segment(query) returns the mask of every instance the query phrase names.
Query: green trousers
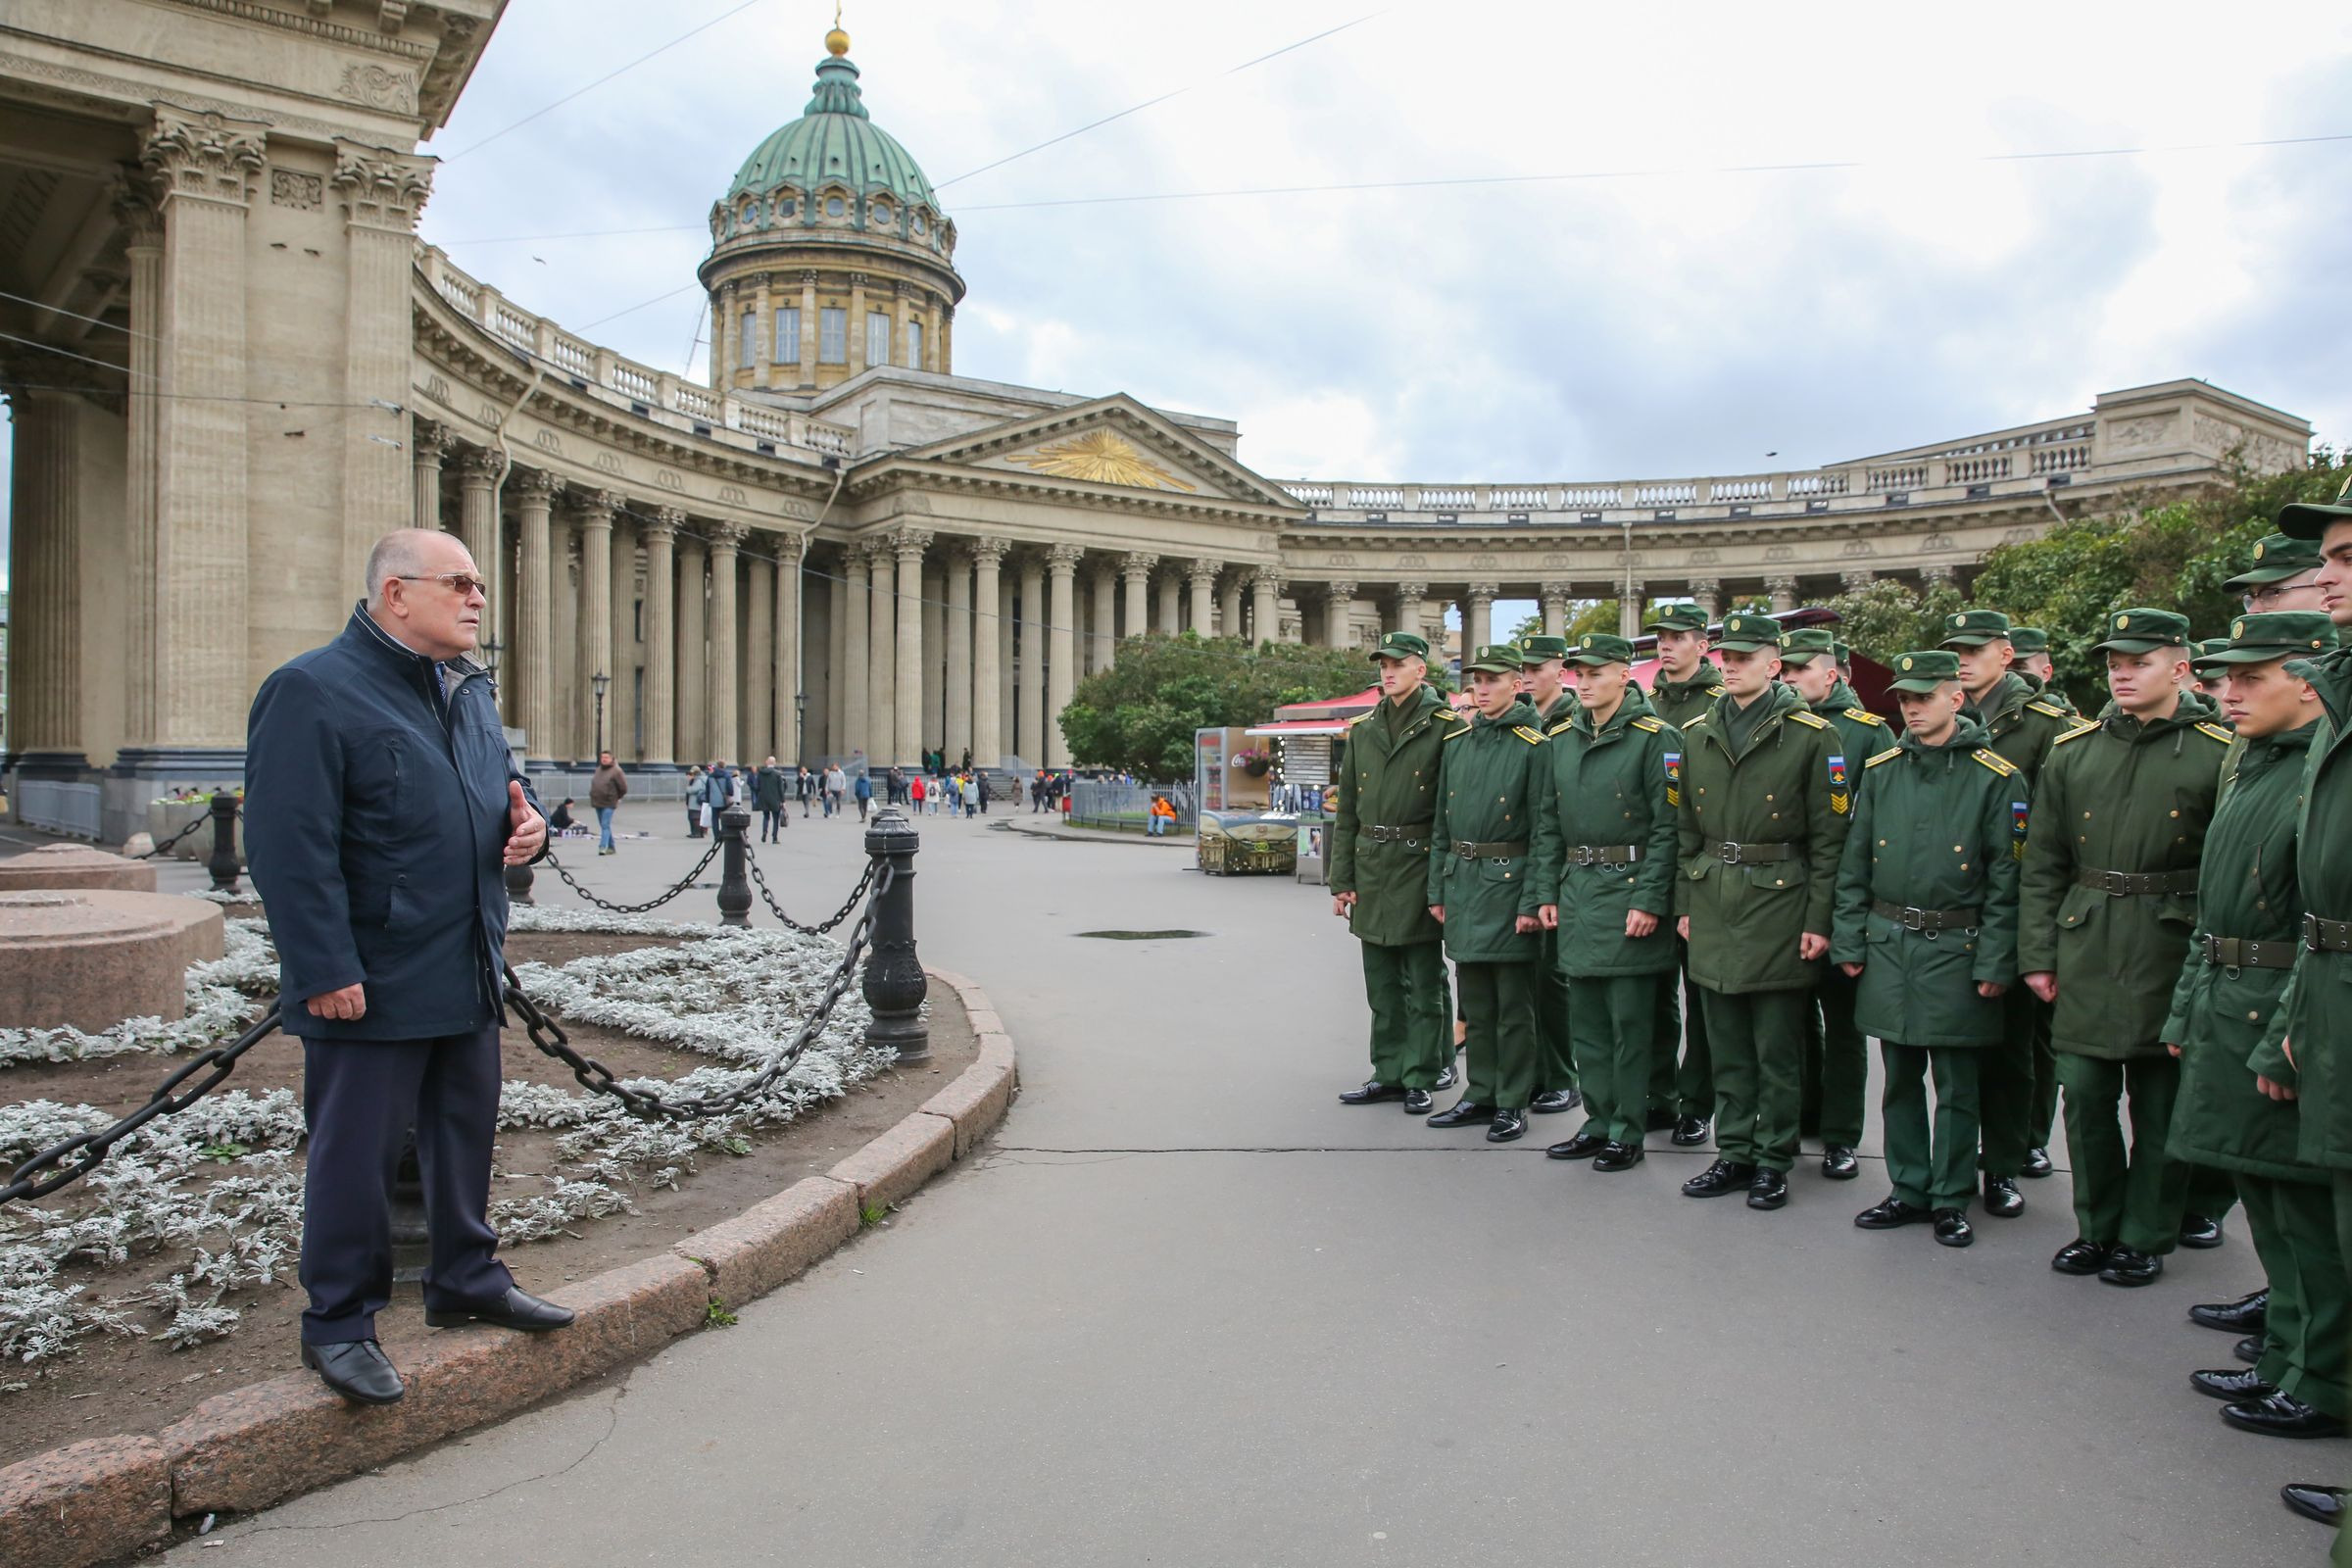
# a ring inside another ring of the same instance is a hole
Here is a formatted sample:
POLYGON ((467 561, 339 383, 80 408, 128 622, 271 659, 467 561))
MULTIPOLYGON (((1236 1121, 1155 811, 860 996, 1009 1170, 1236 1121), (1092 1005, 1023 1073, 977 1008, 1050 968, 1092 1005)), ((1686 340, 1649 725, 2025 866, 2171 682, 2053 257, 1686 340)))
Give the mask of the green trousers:
POLYGON ((1837 965, 1825 963, 1813 996, 1800 1102, 1800 1132, 1816 1133, 1826 1145, 1855 1146, 1861 1141, 1868 1074, 1867 1041, 1855 1022, 1854 1010, 1859 980, 1847 977, 1837 965))
POLYGON ((1570 1020, 1575 1056, 1581 1068, 1587 1127, 1617 1143, 1641 1147, 1645 1139, 1653 1041, 1658 1021, 1656 976, 1646 974, 1569 979, 1570 1020))
POLYGON ((1558 968, 1557 931, 1547 930, 1540 933, 1540 952, 1535 982, 1539 1050, 1535 1092, 1577 1091, 1580 1087, 1580 1076, 1569 1021, 1571 995, 1568 981, 1558 968))
POLYGON ((2338 1245, 2334 1196, 2328 1186, 2237 1173, 2234 1186, 2245 1206, 2247 1223, 2270 1283, 2263 1354, 2255 1369, 2266 1382, 2342 1420, 2347 1414, 2347 1378, 2352 1368, 2352 1291, 2338 1245))
POLYGON ((2159 1256, 2176 1250, 2186 1198, 2189 1167, 2166 1155, 2166 1136, 2173 1117, 2180 1078, 2180 1062, 2162 1054, 2119 1061, 2061 1052, 2057 1057, 2080 1237, 2159 1256), (2127 1114, 2132 1132, 2127 1149, 2122 1117, 2127 1114))
POLYGON ((2013 1178, 2022 1174, 2028 1150, 2048 1148, 2057 1105, 2058 1068, 2050 1038, 2051 1006, 2038 1001, 2021 979, 2005 993, 2005 1025, 2002 1043, 1986 1052, 1980 1070, 1983 1116, 1983 1168, 1987 1174, 2013 1178))
POLYGON ((2232 1172, 2199 1165, 2191 1167, 2185 1199, 2185 1213, 2202 1215, 2219 1223, 2238 1200, 2237 1177, 2232 1172))
POLYGON ((1809 989, 1727 994, 1700 987, 1713 1068, 1715 1144, 1724 1160, 1785 1172, 1793 1164, 1799 1146, 1800 1082, 1811 998, 1809 989))
POLYGON ((1966 1209, 1974 1193, 1981 1119, 1979 1073, 1984 1049, 1971 1047, 1919 1048, 1882 1040, 1881 1050, 1886 1079, 1882 1099, 1886 1159, 1894 1197, 1917 1207, 1966 1209), (1927 1082, 1932 1070, 1936 1101, 1932 1128, 1927 1097, 1927 1082))
MULTIPOLYGON (((1653 1049, 1649 1094, 1650 1106, 1704 1120, 1714 1113, 1714 1089, 1711 1052, 1699 988, 1677 970, 1659 975, 1658 1022, 1653 1049), (1678 1047, 1681 1054, 1679 1071, 1677 1063, 1678 1047)), ((1678 940, 1678 954, 1687 961, 1688 946, 1678 940)))
POLYGON ((1535 1092, 1539 1047, 1537 1036, 1535 964, 1524 962, 1463 962, 1456 963, 1456 978, 1468 1030, 1466 1098, 1481 1105, 1524 1110, 1535 1092))
POLYGON ((1420 1089, 1433 1088, 1443 1067, 1452 1060, 1451 1015, 1442 942, 1432 941, 1398 946, 1361 942, 1365 987, 1371 1012, 1370 1056, 1373 1078, 1383 1083, 1420 1089))

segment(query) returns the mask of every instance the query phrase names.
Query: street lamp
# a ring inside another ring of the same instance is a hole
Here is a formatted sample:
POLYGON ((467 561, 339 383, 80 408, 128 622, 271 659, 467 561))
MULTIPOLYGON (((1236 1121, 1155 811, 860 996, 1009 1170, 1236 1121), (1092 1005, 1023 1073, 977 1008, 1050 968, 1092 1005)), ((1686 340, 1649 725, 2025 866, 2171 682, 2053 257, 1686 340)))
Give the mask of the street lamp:
POLYGON ((495 635, 486 641, 479 644, 477 650, 481 657, 482 666, 486 672, 495 675, 497 671, 503 645, 495 635))
POLYGON ((796 691, 794 699, 796 724, 794 745, 796 765, 805 765, 807 760, 805 749, 805 717, 808 698, 805 691, 796 691))
POLYGON ((595 701, 595 750, 600 760, 605 751, 604 736, 605 704, 611 678, 601 670, 590 677, 595 701))

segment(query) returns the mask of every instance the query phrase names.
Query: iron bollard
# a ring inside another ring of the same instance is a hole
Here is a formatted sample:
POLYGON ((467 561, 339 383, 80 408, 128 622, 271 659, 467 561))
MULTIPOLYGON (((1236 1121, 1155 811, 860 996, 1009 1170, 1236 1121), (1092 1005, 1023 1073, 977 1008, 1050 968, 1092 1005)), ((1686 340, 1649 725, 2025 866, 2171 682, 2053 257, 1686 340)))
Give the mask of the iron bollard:
POLYGON ((917 956, 912 900, 915 856, 919 848, 919 834, 897 808, 886 807, 871 820, 863 840, 868 856, 887 856, 894 876, 888 890, 879 895, 861 990, 873 1015, 865 1035, 868 1044, 892 1046, 900 1062, 924 1060, 929 1054, 927 1028, 920 1010, 927 994, 927 979, 917 956))
POLYGON ((239 804, 235 796, 224 791, 214 793, 210 803, 213 842, 208 865, 215 891, 232 894, 236 892, 240 871, 236 846, 236 822, 239 804))
POLYGON ((721 877, 716 896, 722 926, 748 927, 752 894, 746 867, 746 833, 750 819, 749 811, 739 806, 731 806, 716 813, 716 831, 721 842, 721 877))
POLYGON ((512 904, 531 905, 535 903, 532 892, 536 875, 529 863, 506 865, 503 869, 503 880, 512 904))

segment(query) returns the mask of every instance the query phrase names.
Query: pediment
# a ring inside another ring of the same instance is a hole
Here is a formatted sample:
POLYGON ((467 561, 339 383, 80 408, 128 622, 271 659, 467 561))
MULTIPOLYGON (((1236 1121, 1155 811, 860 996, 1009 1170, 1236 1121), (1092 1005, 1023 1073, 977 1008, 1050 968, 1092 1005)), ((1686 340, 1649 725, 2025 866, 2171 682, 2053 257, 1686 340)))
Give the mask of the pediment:
POLYGON ((1298 505, 1289 495, 1177 424, 1121 395, 1015 421, 902 454, 901 458, 971 468, 995 469, 1051 482, 1066 482, 1194 500, 1290 508, 1298 505))

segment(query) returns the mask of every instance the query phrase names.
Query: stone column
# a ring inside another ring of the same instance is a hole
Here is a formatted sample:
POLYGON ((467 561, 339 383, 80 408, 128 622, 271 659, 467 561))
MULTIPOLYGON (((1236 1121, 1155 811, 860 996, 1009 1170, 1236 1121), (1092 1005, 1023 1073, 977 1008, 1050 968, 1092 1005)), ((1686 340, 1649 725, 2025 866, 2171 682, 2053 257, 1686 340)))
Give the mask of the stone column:
POLYGON ((1338 650, 1348 649, 1352 643, 1352 618, 1356 586, 1352 580, 1334 580, 1326 585, 1324 646, 1338 650))
POLYGON ((1637 578, 1628 581, 1621 593, 1619 601, 1619 635, 1630 639, 1640 636, 1646 597, 1646 584, 1637 578))
MULTIPOLYGON (((865 330, 867 273, 854 272, 849 275, 851 290, 846 348, 847 366, 845 379, 855 377, 868 368, 865 356, 865 330)), ((896 729, 885 727, 875 730, 877 747, 890 745, 896 729)), ((878 571, 883 564, 878 555, 873 563, 878 571)), ((886 689, 878 680, 876 687, 877 695, 886 689)))
POLYGON ((740 732, 740 689, 736 570, 740 549, 748 531, 741 523, 715 520, 708 526, 710 568, 708 646, 708 712, 705 728, 708 749, 730 762, 743 761, 743 738, 740 732))
MULTIPOLYGON (((467 448, 459 460, 461 501, 459 533, 479 573, 493 581, 490 597, 494 606, 485 606, 485 621, 492 619, 497 590, 495 584, 499 533, 498 490, 505 471, 505 461, 499 453, 485 448, 467 448)), ((480 633, 485 641, 496 631, 494 625, 485 624, 480 633)))
POLYGON ((946 693, 944 662, 946 586, 943 561, 926 563, 921 574, 919 598, 922 667, 921 743, 924 750, 945 748, 944 701, 946 693))
POLYGON ((514 710, 515 726, 525 731, 525 756, 532 760, 550 760, 556 757, 555 688, 553 676, 552 602, 554 569, 550 531, 550 513, 556 485, 548 473, 528 469, 517 471, 511 486, 516 498, 519 562, 515 601, 515 627, 509 683, 515 693, 514 710))
POLYGON ((1032 769, 1044 764, 1049 724, 1045 710, 1048 619, 1043 559, 1031 551, 1021 558, 1019 578, 1018 705, 1017 720, 1018 754, 1032 769))
POLYGON ((1240 638, 1243 634, 1243 611, 1244 595, 1243 574, 1239 571, 1228 573, 1223 579, 1218 594, 1218 618, 1215 630, 1217 635, 1229 638, 1240 638))
POLYGON ((775 721, 775 685, 777 570, 768 551, 774 535, 755 534, 743 558, 747 599, 745 610, 744 688, 740 695, 739 735, 746 762, 756 764, 772 753, 781 759, 789 745, 789 731, 779 731, 775 721))
POLYGON ((762 272, 751 274, 750 285, 753 291, 752 307, 754 314, 754 387, 765 388, 770 384, 769 368, 772 352, 772 317, 768 275, 762 272))
POLYGON ((1000 674, 999 697, 1001 754, 1009 754, 1015 750, 1017 724, 1016 674, 1017 667, 1016 643, 1017 622, 1013 578, 1007 575, 1000 575, 1000 608, 997 619, 1000 674))
POLYGON ((129 278, 124 499, 126 533, 125 580, 133 589, 124 627, 125 694, 124 735, 126 747, 145 747, 156 739, 156 569, 159 517, 157 508, 162 359, 163 226, 154 205, 125 184, 115 208, 125 231, 125 254, 129 278))
POLYGON ((1493 603, 1498 592, 1498 586, 1491 581, 1469 584, 1464 605, 1463 629, 1463 649, 1465 661, 1474 655, 1477 648, 1492 645, 1494 641, 1492 610, 1493 603))
POLYGON ((838 618, 843 628, 840 658, 833 674, 842 691, 842 724, 834 748, 845 760, 858 753, 868 753, 871 730, 871 598, 868 554, 862 542, 845 546, 843 593, 847 612, 838 618))
MULTIPOLYGON (((10 533, 11 621, 8 631, 8 739, 10 752, 38 762, 76 767, 84 760, 77 671, 81 645, 80 546, 85 521, 80 468, 78 397, 69 392, 9 388, 15 428, 10 533)), ((39 365, 22 368, 46 381, 61 378, 39 365)))
POLYGON ((891 540, 897 565, 897 581, 904 586, 897 605, 896 666, 896 739, 894 760, 910 768, 917 765, 924 748, 924 688, 921 589, 924 556, 933 536, 927 531, 911 527, 899 529, 891 540))
POLYGON ((1566 582, 1547 581, 1541 584, 1540 591, 1543 634, 1552 637, 1562 637, 1565 632, 1570 588, 1566 582))
MULTIPOLYGON (((402 432, 398 405, 408 397, 416 355, 410 292, 415 264, 416 220, 428 194, 434 161, 338 138, 330 182, 342 205, 347 251, 340 315, 343 360, 342 475, 343 581, 357 580, 375 538, 415 516, 414 474, 404 471, 401 451, 392 443, 402 432)), ((533 749, 558 741, 559 734, 530 736, 533 749)))
POLYGON ((1190 622, 1194 630, 1204 639, 1214 635, 1215 591, 1217 578, 1224 567, 1222 562, 1195 559, 1188 564, 1187 573, 1190 590, 1190 622))
POLYGON ((247 525, 248 364, 252 361, 247 317, 247 220, 255 180, 263 167, 268 124, 160 106, 140 159, 157 181, 164 221, 160 361, 157 494, 154 738, 160 746, 234 750, 244 745, 246 710, 255 681, 248 667, 249 584, 254 570, 247 525))
POLYGON ((1765 586, 1770 596, 1771 609, 1776 612, 1792 611, 1796 608, 1798 585, 1797 579, 1792 576, 1780 576, 1765 579, 1765 586))
POLYGON ((1088 674, 1110 667, 1115 659, 1118 583, 1116 573, 1108 565, 1098 565, 1091 578, 1093 592, 1092 632, 1089 642, 1088 674))
POLYGON ((1956 587, 1958 582, 1958 568, 1950 564, 1934 564, 1920 567, 1923 588, 1931 590, 1939 587, 1956 587))
POLYGON ((1844 593, 1857 593, 1867 590, 1877 579, 1878 573, 1870 567, 1844 570, 1840 575, 1841 588, 1844 593))
POLYGON ((560 514, 552 518, 550 646, 550 678, 555 721, 550 742, 550 756, 564 760, 577 760, 586 744, 587 698, 578 667, 580 591, 582 548, 570 516, 560 514))
POLYGON ((601 673, 611 680, 605 707, 604 740, 618 756, 616 706, 624 700, 627 683, 613 658, 613 515, 619 498, 610 491, 573 489, 568 493, 580 542, 580 584, 576 648, 559 651, 559 657, 569 657, 581 698, 582 728, 577 738, 591 749, 597 741, 594 678, 601 673))
POLYGON ((612 679, 606 706, 605 741, 619 759, 642 760, 645 750, 638 737, 643 724, 642 703, 640 621, 636 524, 618 513, 622 498, 608 492, 615 507, 611 532, 607 578, 611 620, 608 645, 589 651, 587 658, 599 659, 612 679))
POLYGON ((1157 585, 1157 630, 1169 636, 1176 636, 1182 630, 1180 587, 1174 572, 1171 570, 1160 575, 1157 585))
POLYGON ((685 516, 677 508, 660 507, 639 523, 646 554, 646 580, 643 602, 645 721, 644 761, 654 764, 672 764, 676 758, 676 662, 673 637, 674 545, 685 516))
POLYGON ((1278 642, 1280 630, 1279 604, 1283 583, 1279 569, 1259 565, 1250 571, 1250 622, 1248 635, 1254 645, 1278 642))
POLYGON ((443 528, 441 485, 443 464, 452 444, 445 426, 418 414, 413 417, 410 441, 413 461, 412 479, 414 506, 412 526, 424 530, 439 530, 443 528))
POLYGON ((944 749, 949 766, 954 767, 967 749, 979 760, 973 741, 974 658, 973 580, 976 550, 973 542, 963 541, 948 551, 946 578, 946 612, 943 626, 946 656, 946 690, 944 749))
MULTIPOLYGON (((805 270, 801 274, 801 353, 798 381, 803 388, 815 386, 818 349, 818 301, 816 288, 817 272, 805 270)), ((837 754, 846 755, 836 740, 832 747, 837 754)))
POLYGON ((1721 588, 1719 579, 1693 578, 1688 583, 1688 590, 1693 603, 1697 604, 1712 620, 1719 615, 1721 609, 1721 588))
POLYGON ((1156 556, 1143 553, 1129 553, 1122 558, 1120 569, 1124 587, 1124 613, 1121 635, 1131 637, 1144 635, 1148 629, 1147 592, 1151 573, 1157 561, 1156 556))
POLYGON ((770 717, 779 756, 796 765, 805 760, 807 716, 802 711, 805 695, 802 642, 805 624, 802 600, 806 585, 803 569, 803 536, 789 532, 772 536, 776 548, 774 636, 770 717))
POLYGON ((1004 667, 1002 651, 1003 622, 999 612, 1002 599, 1001 564, 1008 546, 1002 538, 984 537, 974 540, 970 548, 975 579, 973 595, 981 615, 974 624, 972 691, 974 709, 971 744, 976 766, 996 768, 1004 751, 1003 686, 1004 667))
POLYGON ((680 531, 677 566, 676 664, 677 672, 676 742, 681 761, 706 762, 711 758, 713 725, 710 718, 707 566, 708 549, 705 539, 695 532, 680 531))
POLYGON ((870 666, 867 732, 869 760, 878 767, 899 760, 894 754, 898 741, 898 612, 900 608, 895 548, 887 538, 869 542, 869 566, 871 597, 868 654, 870 666))
POLYGON ((1408 581, 1393 585, 1389 627, 1396 631, 1423 636, 1424 605, 1428 589, 1424 582, 1408 581))
POLYGON ((1048 662, 1049 694, 1043 710, 1046 766, 1066 769, 1071 763, 1069 748, 1058 721, 1061 711, 1068 707, 1074 694, 1076 658, 1074 628, 1075 614, 1074 574, 1082 553, 1080 546, 1056 545, 1048 556, 1051 584, 1049 606, 1048 662))

